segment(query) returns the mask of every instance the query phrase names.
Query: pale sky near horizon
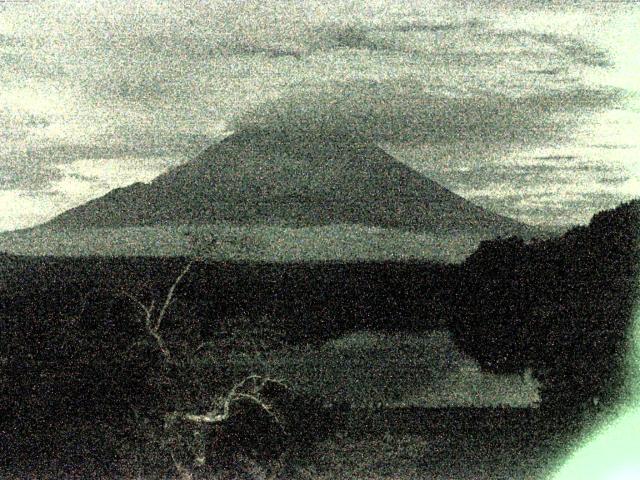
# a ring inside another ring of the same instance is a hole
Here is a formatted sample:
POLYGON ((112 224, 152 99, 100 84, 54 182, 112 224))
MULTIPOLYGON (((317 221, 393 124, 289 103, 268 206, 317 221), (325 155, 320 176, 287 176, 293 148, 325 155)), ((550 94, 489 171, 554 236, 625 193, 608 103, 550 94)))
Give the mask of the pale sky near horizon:
POLYGON ((416 169, 476 203, 527 222, 550 225, 585 223, 594 212, 640 195, 640 5, 636 2, 529 1, 271 0, 170 1, 166 0, 62 0, 0 1, 0 231, 30 226, 119 186, 152 179, 155 175, 194 156, 203 147, 242 128, 346 128, 368 137, 416 169))

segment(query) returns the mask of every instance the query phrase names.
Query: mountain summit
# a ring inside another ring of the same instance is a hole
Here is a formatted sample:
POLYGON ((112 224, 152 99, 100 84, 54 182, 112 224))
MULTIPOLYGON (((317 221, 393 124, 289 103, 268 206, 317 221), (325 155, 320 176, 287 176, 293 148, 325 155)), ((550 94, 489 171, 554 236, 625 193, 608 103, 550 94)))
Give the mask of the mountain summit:
POLYGON ((148 184, 139 183, 115 190, 102 197, 65 212, 46 224, 48 228, 81 229, 96 227, 119 227, 198 224, 275 225, 295 228, 341 224, 356 224, 361 226, 398 229, 416 232, 467 231, 493 235, 521 234, 528 228, 517 222, 482 209, 411 169, 375 145, 335 136, 309 140, 253 131, 232 135, 204 151, 195 159, 160 176, 148 184))
POLYGON ((205 150, 195 159, 165 173, 148 184, 138 183, 119 189, 65 212, 44 224, 30 229, 0 235, 0 250, 26 255, 103 256, 177 256, 194 254, 190 239, 213 238, 215 245, 205 254, 219 260, 266 261, 327 261, 425 259, 449 262, 462 260, 473 251, 481 240, 514 235, 529 238, 538 233, 533 228, 479 207, 416 172, 375 145, 337 134, 313 138, 289 133, 258 131, 247 131, 231 136, 205 150))

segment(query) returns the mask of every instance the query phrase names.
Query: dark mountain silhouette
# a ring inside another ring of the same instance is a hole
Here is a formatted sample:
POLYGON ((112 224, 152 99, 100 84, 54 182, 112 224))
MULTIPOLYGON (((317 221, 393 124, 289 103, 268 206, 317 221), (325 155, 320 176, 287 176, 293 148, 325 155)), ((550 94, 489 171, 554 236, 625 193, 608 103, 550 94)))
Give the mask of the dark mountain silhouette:
POLYGON ((63 213, 45 225, 50 228, 79 229, 94 227, 113 227, 226 223, 237 225, 273 225, 296 228, 340 224, 350 224, 424 232, 471 232, 491 236, 520 235, 530 237, 530 229, 523 224, 480 208, 406 166, 375 145, 336 135, 322 138, 302 138, 280 133, 252 131, 232 135, 201 153, 197 158, 160 176, 148 184, 139 183, 112 191, 106 195, 63 213))

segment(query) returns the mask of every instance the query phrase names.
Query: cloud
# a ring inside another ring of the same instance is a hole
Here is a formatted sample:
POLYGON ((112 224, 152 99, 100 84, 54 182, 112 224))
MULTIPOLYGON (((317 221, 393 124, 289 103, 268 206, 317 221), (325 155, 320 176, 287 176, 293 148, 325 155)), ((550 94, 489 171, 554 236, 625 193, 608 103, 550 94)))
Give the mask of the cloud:
POLYGON ((589 145, 590 147, 607 150, 620 150, 635 149, 639 147, 636 145, 626 144, 628 145, 622 144, 592 144, 594 145, 589 145))
POLYGON ((549 68, 545 69, 542 69, 526 70, 526 74, 527 73, 534 75, 556 75, 561 74, 563 70, 559 68, 549 68))
POLYGON ((16 181, 16 169, 5 171, 0 167, 0 195, 0 231, 21 228, 27 228, 45 221, 69 208, 77 206, 105 194, 115 188, 123 187, 136 182, 149 182, 167 168, 179 164, 175 157, 163 158, 132 157, 84 158, 69 161, 63 156, 65 163, 50 165, 36 170, 38 174, 29 176, 30 182, 29 188, 17 188, 24 181, 16 181))
POLYGON ((516 217, 533 224, 542 224, 568 227, 572 225, 588 222, 592 215, 601 210, 613 208, 623 201, 635 198, 640 190, 640 181, 623 168, 618 168, 593 160, 576 158, 570 162, 563 163, 505 167, 505 165, 495 165, 476 170, 467 171, 466 175, 454 174, 455 182, 453 189, 463 196, 509 216, 516 217), (521 179, 526 176, 526 185, 521 179))
POLYGON ((317 31, 318 36, 315 47, 316 50, 347 49, 361 49, 374 51, 383 50, 389 50, 393 49, 393 44, 381 38, 372 38, 372 30, 361 26, 334 26, 330 25, 317 31))
POLYGON ((237 130, 270 130, 278 134, 305 136, 309 134, 321 136, 339 133, 380 142, 441 144, 466 142, 477 145, 491 144, 497 147, 540 142, 544 140, 561 139, 571 124, 566 115, 561 119, 553 115, 571 114, 571 121, 578 122, 581 114, 615 105, 621 94, 616 90, 581 88, 565 91, 549 91, 515 97, 483 90, 466 96, 447 96, 414 79, 398 79, 393 80, 337 83, 330 86, 316 85, 299 86, 295 94, 285 99, 281 98, 245 113, 234 126, 237 130))
POLYGON ((573 125, 591 113, 617 103, 620 92, 586 84, 582 77, 590 69, 607 69, 613 66, 607 52, 573 32, 554 27, 545 29, 529 25, 526 13, 535 8, 526 0, 513 9, 506 3, 497 6, 442 0, 432 2, 389 0, 232 1, 96 0, 85 6, 71 0, 43 0, 19 6, 7 5, 0 21, 0 55, 9 60, 0 62, 0 172, 5 188, 44 188, 61 178, 56 165, 84 158, 129 158, 133 163, 145 158, 188 157, 232 128, 286 130, 297 134, 310 129, 317 135, 338 130, 396 146, 429 143, 436 149, 474 159, 521 145, 565 140, 573 125), (524 17, 525 23, 504 21, 524 17))
POLYGON ((263 55, 274 58, 283 57, 292 57, 299 59, 303 56, 303 52, 294 49, 275 46, 259 46, 248 43, 240 43, 227 49, 227 53, 236 54, 263 55))
MULTIPOLYGON (((64 177, 60 166, 72 164, 78 161, 101 161, 123 159, 128 162, 130 171, 139 170, 141 175, 145 177, 145 165, 153 163, 155 174, 184 162, 195 156, 212 142, 212 136, 174 134, 172 137, 155 138, 150 134, 139 135, 137 131, 129 137, 114 138, 110 135, 94 137, 95 142, 88 144, 73 144, 45 143, 11 151, 3 151, 4 162, 0 164, 0 189, 28 189, 38 191, 46 190, 54 182, 64 177)), ((113 165, 108 163, 102 163, 106 170, 102 175, 109 175, 113 165)))
POLYGON ((517 32, 521 37, 528 37, 543 44, 551 46, 574 61, 588 66, 601 67, 609 67, 613 66, 612 60, 606 51, 575 37, 549 33, 537 33, 517 32))
POLYGON ((576 179, 593 181, 599 175, 601 176, 611 172, 611 168, 605 164, 591 163, 577 157, 570 162, 557 164, 550 164, 546 162, 527 164, 509 164, 488 162, 471 167, 462 167, 450 169, 447 173, 454 179, 458 188, 471 189, 477 192, 484 192, 493 189, 497 189, 501 185, 513 186, 514 195, 518 190, 518 185, 522 183, 523 178, 527 178, 527 188, 535 189, 547 186, 552 183, 557 184, 575 183, 576 179))
POLYGON ((45 192, 51 194, 64 196, 75 204, 79 204, 104 194, 111 190, 129 185, 136 182, 149 182, 164 170, 167 166, 176 165, 175 158, 125 158, 95 158, 81 159, 68 163, 61 164, 54 166, 58 173, 56 180, 51 182, 45 192))
POLYGON ((473 19, 465 22, 430 22, 410 21, 397 24, 388 29, 390 30, 407 33, 422 32, 446 32, 458 30, 465 28, 479 28, 485 26, 487 24, 476 19, 473 19))
POLYGON ((60 212, 55 207, 51 198, 47 195, 36 194, 27 190, 14 189, 12 190, 0 190, 0 231, 24 228, 43 222, 55 214, 60 212))
POLYGON ((610 185, 622 187, 623 190, 631 191, 633 187, 635 193, 636 192, 640 191, 640 185, 627 175, 619 174, 615 176, 608 175, 603 176, 598 179, 599 183, 606 185, 610 185))
POLYGON ((538 160, 549 161, 549 160, 554 161, 572 161, 577 159, 577 157, 573 155, 544 155, 546 156, 541 156, 533 157, 538 160))

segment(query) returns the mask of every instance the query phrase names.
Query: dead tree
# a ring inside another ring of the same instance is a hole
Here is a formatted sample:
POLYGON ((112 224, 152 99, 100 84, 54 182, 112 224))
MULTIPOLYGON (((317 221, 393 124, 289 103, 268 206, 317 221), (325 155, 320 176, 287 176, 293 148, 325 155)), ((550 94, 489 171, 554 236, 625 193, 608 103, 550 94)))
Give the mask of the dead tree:
MULTIPOLYGON (((261 422, 271 428, 269 436, 276 443, 268 449, 273 464, 280 465, 286 450, 286 441, 293 426, 289 424, 286 409, 287 400, 294 397, 292 389, 282 381, 265 374, 250 373, 235 383, 211 405, 203 406, 204 413, 194 413, 177 409, 164 415, 164 429, 174 466, 181 478, 192 478, 192 471, 205 465, 215 450, 217 457, 234 454, 232 449, 243 450, 236 440, 246 434, 247 438, 251 437, 250 426, 261 422), (225 439, 225 432, 237 426, 244 414, 253 416, 242 429, 247 430, 225 439), (184 445, 191 454, 191 459, 184 455, 184 445), (281 392, 274 396, 275 391, 281 392)), ((139 307, 142 316, 141 321, 147 335, 161 356, 167 372, 173 375, 186 371, 203 350, 202 345, 187 351, 173 351, 162 333, 163 323, 175 298, 177 290, 196 260, 192 259, 179 273, 160 302, 153 300, 147 304, 128 292, 120 292, 139 307)), ((180 379, 168 379, 181 386, 180 379)))
POLYGON ((154 341, 165 362, 173 365, 176 361, 171 351, 162 336, 160 330, 164 319, 170 306, 174 303, 176 289, 190 270, 195 260, 191 260, 183 269, 176 278, 170 287, 159 310, 156 310, 156 303, 153 299, 149 305, 145 304, 129 292, 120 292, 137 305, 142 311, 144 317, 143 319, 145 331, 154 341))

